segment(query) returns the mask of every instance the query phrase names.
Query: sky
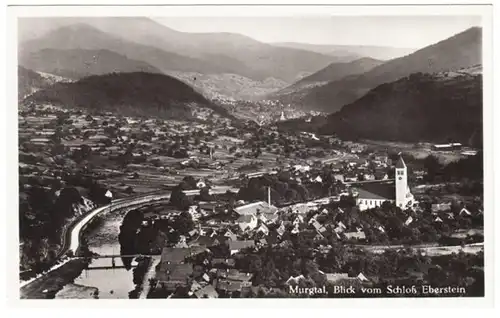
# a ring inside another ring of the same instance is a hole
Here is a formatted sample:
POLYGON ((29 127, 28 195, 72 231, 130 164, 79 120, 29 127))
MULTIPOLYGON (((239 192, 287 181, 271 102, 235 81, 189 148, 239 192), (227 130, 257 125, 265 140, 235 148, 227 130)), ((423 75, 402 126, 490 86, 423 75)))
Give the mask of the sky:
POLYGON ((438 42, 474 26, 481 26, 481 16, 427 16, 348 16, 326 17, 206 17, 175 17, 153 18, 158 22, 178 31, 189 32, 228 32, 242 34, 266 43, 285 42, 296 42, 314 44, 358 45, 372 45, 405 48, 420 48, 438 42))

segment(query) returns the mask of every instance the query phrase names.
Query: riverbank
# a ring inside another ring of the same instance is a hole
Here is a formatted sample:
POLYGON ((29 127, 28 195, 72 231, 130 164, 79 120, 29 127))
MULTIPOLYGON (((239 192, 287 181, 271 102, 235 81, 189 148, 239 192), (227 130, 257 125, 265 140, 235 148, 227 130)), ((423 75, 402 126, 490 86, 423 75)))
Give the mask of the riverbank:
POLYGON ((161 256, 159 255, 160 256, 155 256, 151 257, 151 262, 147 272, 144 276, 143 278, 142 287, 141 293, 140 293, 138 298, 141 299, 146 299, 151 287, 150 284, 150 279, 154 278, 156 274, 156 268, 158 264, 159 264, 161 260, 161 256))
POLYGON ((58 292, 55 296, 56 299, 98 299, 98 289, 94 287, 83 286, 81 285, 71 283, 63 287, 63 289, 58 292))
POLYGON ((85 259, 74 259, 69 261, 62 266, 52 271, 32 282, 20 288, 20 299, 53 299, 58 292, 66 285, 73 282, 88 265, 89 261, 85 259))

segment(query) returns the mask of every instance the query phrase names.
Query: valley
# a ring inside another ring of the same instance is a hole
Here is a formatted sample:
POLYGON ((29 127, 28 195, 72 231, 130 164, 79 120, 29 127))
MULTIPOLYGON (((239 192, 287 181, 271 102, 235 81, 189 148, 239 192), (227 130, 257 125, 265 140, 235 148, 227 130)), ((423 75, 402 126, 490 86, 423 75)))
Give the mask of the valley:
MULTIPOLYGON (((484 296, 484 215, 482 29, 474 26, 422 47, 298 43, 285 41, 264 42, 236 32, 189 32, 172 29, 158 19, 127 17, 74 18, 20 18, 18 55, 19 261, 22 298, 205 298, 348 297, 335 293, 335 286, 356 286, 355 297, 365 297, 360 290, 396 284, 424 286, 460 286, 467 297, 484 296), (317 287, 326 292, 320 295, 297 295, 290 291, 297 286, 317 287)), ((422 292, 414 297, 429 297, 422 292)))

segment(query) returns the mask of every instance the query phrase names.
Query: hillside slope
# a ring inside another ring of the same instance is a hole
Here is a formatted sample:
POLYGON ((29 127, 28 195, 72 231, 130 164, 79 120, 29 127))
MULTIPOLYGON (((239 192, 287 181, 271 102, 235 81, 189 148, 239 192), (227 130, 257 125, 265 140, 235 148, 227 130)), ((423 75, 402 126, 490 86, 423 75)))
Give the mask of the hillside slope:
POLYGON ((300 98, 300 94, 306 94, 313 87, 324 85, 331 81, 335 81, 351 75, 355 75, 364 73, 383 63, 383 61, 370 58, 362 58, 346 63, 333 63, 315 73, 312 74, 301 79, 295 83, 271 95, 270 98, 278 98, 285 103, 293 103, 294 99, 300 98))
POLYGON ((75 49, 64 50, 54 49, 42 49, 42 50, 20 56, 19 63, 28 68, 38 71, 75 79, 91 75, 101 75, 116 72, 140 72, 161 73, 160 70, 144 62, 130 59, 123 55, 107 50, 97 50, 75 49))
POLYGON ((168 118, 186 118, 191 116, 191 106, 210 108, 221 115, 227 114, 222 108, 212 104, 188 85, 167 75, 138 72, 136 73, 125 73, 90 76, 73 83, 58 83, 44 90, 39 91, 29 97, 26 101, 44 104, 51 104, 71 108, 85 108, 97 110, 105 110, 118 112, 122 115, 144 115, 168 118))
POLYGON ((457 69, 481 64, 482 32, 481 28, 474 27, 440 42, 417 51, 407 56, 391 60, 367 72, 357 76, 349 76, 339 80, 330 82, 326 85, 312 88, 307 94, 294 102, 304 107, 331 112, 337 111, 345 105, 354 101, 364 95, 371 89, 383 83, 388 83, 417 72, 432 73, 457 69))
POLYGON ((318 132, 327 134, 336 133, 339 137, 352 140, 358 138, 415 142, 424 141, 440 142, 457 141, 470 145, 478 146, 482 144, 482 76, 476 72, 464 70, 456 72, 450 72, 431 74, 416 73, 391 83, 382 84, 355 102, 344 107, 339 112, 329 115, 319 128, 318 132))
POLYGON ((51 83, 49 80, 43 77, 35 71, 25 68, 21 66, 18 66, 18 100, 22 100, 27 96, 41 89, 48 87, 51 83))
POLYGON ((230 98, 238 100, 250 100, 255 99, 280 89, 288 85, 287 83, 281 80, 272 78, 268 78, 264 81, 256 81, 246 77, 235 74, 209 74, 178 72, 168 72, 168 74, 179 79, 195 88, 205 96, 210 99, 219 98, 230 98))

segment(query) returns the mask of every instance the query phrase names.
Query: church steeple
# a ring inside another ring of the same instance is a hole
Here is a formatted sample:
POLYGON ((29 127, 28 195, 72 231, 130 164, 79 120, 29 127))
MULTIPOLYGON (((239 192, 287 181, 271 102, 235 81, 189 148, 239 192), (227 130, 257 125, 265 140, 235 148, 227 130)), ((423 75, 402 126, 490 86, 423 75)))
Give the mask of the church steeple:
POLYGON ((395 167, 395 181, 396 201, 396 205, 401 208, 405 207, 408 201, 409 193, 409 189, 407 179, 407 167, 400 153, 397 163, 396 163, 395 167))
POLYGON ((406 169, 406 165, 400 153, 399 156, 399 157, 395 167, 397 169, 406 169))

